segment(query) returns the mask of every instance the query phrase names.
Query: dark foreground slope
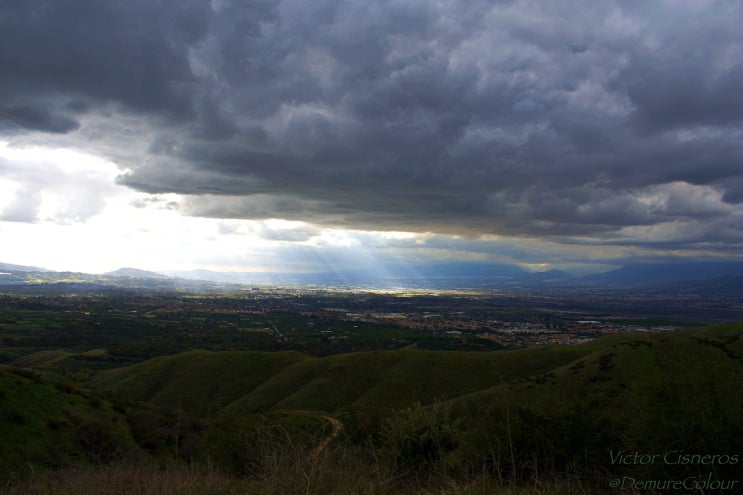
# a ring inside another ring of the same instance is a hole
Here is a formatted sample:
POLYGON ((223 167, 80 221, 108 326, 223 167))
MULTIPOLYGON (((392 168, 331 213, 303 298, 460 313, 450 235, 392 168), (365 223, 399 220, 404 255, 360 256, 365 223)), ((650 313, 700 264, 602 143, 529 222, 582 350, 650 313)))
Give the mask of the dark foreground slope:
POLYGON ((124 414, 116 410, 107 402, 69 386, 47 383, 32 372, 2 366, 0 370, 0 479, 13 477, 36 466, 61 467, 80 462, 106 463, 127 455, 139 455, 141 449, 134 440, 124 414))
POLYGON ((550 372, 480 391, 454 401, 455 414, 467 424, 466 440, 461 443, 458 455, 469 459, 490 457, 489 464, 523 474, 550 467, 565 472, 607 472, 629 476, 680 476, 712 474, 733 479, 743 473, 743 340, 743 324, 732 324, 670 333, 603 338, 601 348, 571 363, 554 369, 550 372), (641 463, 633 458, 625 464, 613 461, 619 452, 655 456, 654 462, 641 463), (716 460, 687 457, 721 456, 716 460))
MULTIPOLYGON (((42 445, 58 444, 64 462, 77 462, 81 426, 94 419, 101 437, 143 455, 188 457, 190 462, 269 484, 266 493, 281 493, 281 488, 266 480, 296 480, 303 493, 343 493, 356 486, 358 493, 415 493, 445 484, 462 488, 487 479, 486 487, 511 483, 531 485, 557 479, 562 489, 550 493, 597 493, 615 479, 628 484, 624 490, 652 493, 637 480, 687 480, 694 486, 674 490, 653 485, 666 493, 718 493, 743 477, 743 323, 667 332, 609 336, 581 346, 553 346, 488 353, 442 352, 405 350, 362 353, 313 358, 298 353, 194 352, 159 358, 125 368, 103 372, 92 382, 102 401, 87 393, 70 392, 8 369, 0 374, 4 382, 1 406, 0 432, 16 431, 27 440, 0 451, 2 463, 44 462, 42 445), (305 490, 320 475, 328 485, 305 490)), ((486 493, 463 489, 445 493, 486 493)), ((80 462, 97 462, 88 454, 80 462)))

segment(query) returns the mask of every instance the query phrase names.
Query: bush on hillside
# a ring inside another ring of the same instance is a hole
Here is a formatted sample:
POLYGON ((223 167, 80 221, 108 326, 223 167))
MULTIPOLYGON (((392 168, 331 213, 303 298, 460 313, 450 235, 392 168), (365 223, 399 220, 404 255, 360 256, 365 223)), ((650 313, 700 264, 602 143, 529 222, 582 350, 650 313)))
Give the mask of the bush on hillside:
POLYGON ((424 406, 419 402, 405 409, 396 412, 394 416, 384 423, 381 430, 382 445, 387 456, 399 474, 426 474, 443 473, 447 471, 445 463, 447 456, 458 448, 462 434, 459 421, 452 420, 450 404, 436 401, 432 406, 424 406))
POLYGON ((80 452, 84 454, 88 460, 96 464, 103 465, 107 465, 122 459, 131 452, 131 445, 109 426, 99 422, 94 422, 86 422, 77 427, 77 444, 80 452))
POLYGON ((312 447, 318 443, 319 439, 316 431, 317 425, 324 425, 323 421, 309 416, 289 415, 279 417, 262 415, 236 414, 225 414, 209 426, 206 436, 207 449, 209 460, 218 468, 233 475, 267 479, 295 468, 309 459, 312 447))

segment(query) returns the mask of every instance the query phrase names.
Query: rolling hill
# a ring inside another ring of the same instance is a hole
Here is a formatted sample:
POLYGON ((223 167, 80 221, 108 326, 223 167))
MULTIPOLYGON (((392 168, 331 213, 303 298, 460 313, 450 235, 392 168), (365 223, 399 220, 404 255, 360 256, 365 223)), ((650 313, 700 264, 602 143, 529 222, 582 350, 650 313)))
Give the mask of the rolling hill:
MULTIPOLYGON (((131 366, 100 372, 92 380, 93 393, 47 382, 28 371, 0 367, 0 433, 11 441, 0 452, 3 467, 17 470, 28 460, 53 467, 72 462, 81 454, 90 462, 107 461, 106 453, 175 452, 191 459, 229 460, 225 468, 245 475, 274 462, 277 453, 308 452, 323 438, 331 417, 345 432, 333 442, 341 444, 342 462, 367 463, 372 459, 407 477, 401 466, 423 466, 428 474, 444 472, 463 480, 486 473, 494 479, 527 482, 546 475, 575 476, 600 484, 610 477, 698 477, 709 473, 721 479, 737 476, 743 442, 743 322, 665 332, 610 335, 579 346, 543 346, 513 351, 469 352, 402 350, 353 353, 314 358, 295 352, 192 352, 156 358, 131 366), (619 452, 658 455, 716 455, 726 461, 710 465, 663 463, 643 465, 619 465, 611 459, 619 452), (237 454, 242 459, 248 464, 234 464, 237 454)), ((65 357, 57 353, 36 354, 33 359, 40 367, 65 357)))
POLYGON ((46 382, 33 372, 0 365, 0 476, 0 480, 18 476, 30 466, 59 468, 80 461, 103 463, 141 452, 141 447, 135 442, 132 432, 123 413, 113 408, 110 403, 73 387, 46 382))
MULTIPOLYGON (((562 470, 611 470, 614 475, 677 476, 699 473, 700 466, 684 466, 662 461, 654 465, 616 466, 611 461, 610 452, 635 452, 664 455, 717 453, 731 456, 740 452, 743 445, 743 396, 739 393, 743 379, 743 324, 728 324, 666 333, 604 338, 600 347, 571 363, 557 367, 550 372, 500 385, 455 399, 452 404, 457 416, 467 423, 467 441, 462 443, 459 455, 468 458, 482 456, 487 451, 510 469, 516 469, 513 463, 536 470, 535 460, 562 470)), ((703 467, 721 476, 739 472, 738 462, 703 467)))
POLYGON ((129 367, 105 371, 98 375, 91 383, 95 389, 114 393, 127 398, 173 409, 180 409, 196 415, 207 415, 218 411, 232 402, 241 398, 272 377, 278 375, 286 368, 308 358, 302 354, 294 352, 278 352, 274 353, 229 351, 224 352, 193 351, 173 356, 158 357, 129 367))
POLYGON ((590 351, 590 347, 545 347, 516 351, 492 352, 462 352, 407 350, 362 352, 314 358, 297 353, 266 353, 246 351, 218 352, 195 351, 177 355, 161 357, 128 367, 103 372, 93 380, 92 386, 99 391, 115 393, 137 401, 147 401, 159 406, 176 408, 179 400, 183 410, 200 415, 226 407, 252 412, 282 409, 313 409, 330 413, 345 408, 365 407, 390 409, 407 405, 415 401, 429 402, 436 398, 450 398, 486 388, 501 382, 547 372, 553 368, 570 362, 590 351))
MULTIPOLYGON (((407 350, 368 352, 313 358, 294 353, 263 356, 259 353, 190 353, 159 358, 134 366, 103 372, 92 385, 102 393, 114 393, 163 407, 178 408, 231 425, 253 415, 308 411, 340 417, 350 430, 373 436, 389 421, 400 421, 400 413, 423 404, 408 428, 423 428, 411 438, 425 435, 426 422, 441 403, 451 410, 451 425, 457 425, 460 436, 440 459, 464 469, 481 469, 483 465, 495 466, 517 479, 533 476, 540 469, 567 472, 601 472, 688 475, 695 466, 649 466, 632 469, 611 464, 609 452, 630 451, 661 453, 675 450, 699 454, 739 452, 743 445, 743 396, 739 393, 743 378, 743 324, 738 323, 657 333, 612 335, 578 346, 544 346, 512 351, 480 352, 454 352, 407 350)), ((729 474, 732 466, 715 466, 715 473, 729 474)))
POLYGON ((657 353, 666 351, 669 342, 688 355, 686 360, 707 359, 710 351, 722 362, 740 363, 731 357, 743 355, 740 336, 743 332, 741 323, 660 333, 607 336, 579 346, 542 346, 512 351, 466 352, 403 350, 363 352, 315 358, 294 352, 267 353, 248 351, 213 352, 197 351, 157 358, 131 366, 102 372, 93 379, 92 386, 102 392, 111 392, 139 401, 146 401, 161 407, 180 408, 195 414, 204 415, 230 408, 254 413, 271 410, 312 409, 330 413, 345 409, 376 408, 395 409, 417 401, 429 403, 435 399, 449 399, 495 389, 503 384, 549 374, 563 375, 568 367, 614 359, 601 356, 622 354, 622 366, 611 365, 613 376, 622 373, 626 382, 636 374, 636 383, 649 372, 662 373, 663 369, 646 369, 642 363, 662 359, 657 353))

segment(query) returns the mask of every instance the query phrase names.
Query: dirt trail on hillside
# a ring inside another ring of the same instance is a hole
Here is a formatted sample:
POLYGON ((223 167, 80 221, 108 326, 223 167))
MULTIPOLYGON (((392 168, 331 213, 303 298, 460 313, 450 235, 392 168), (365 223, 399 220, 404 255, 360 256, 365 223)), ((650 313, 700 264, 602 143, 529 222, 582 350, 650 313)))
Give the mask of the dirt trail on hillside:
POLYGON ((331 441, 338 437, 343 430, 343 426, 342 422, 334 418, 322 415, 318 417, 320 417, 331 425, 332 431, 330 435, 326 438, 319 444, 313 450, 310 455, 310 460, 315 460, 327 447, 331 441))

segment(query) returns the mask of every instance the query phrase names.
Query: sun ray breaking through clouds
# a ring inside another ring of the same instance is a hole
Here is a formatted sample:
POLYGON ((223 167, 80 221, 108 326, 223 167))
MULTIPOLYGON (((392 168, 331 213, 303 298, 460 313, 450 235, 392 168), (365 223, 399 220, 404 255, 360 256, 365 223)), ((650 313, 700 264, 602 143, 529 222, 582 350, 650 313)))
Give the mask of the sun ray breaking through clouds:
POLYGON ((0 5, 0 233, 4 239, 0 261, 97 272, 129 264, 156 270, 216 269, 251 272, 334 272, 340 275, 360 269, 383 276, 430 274, 429 267, 510 264, 532 271, 559 269, 581 273, 652 259, 739 259, 743 254, 743 9, 737 1, 682 2, 549 2, 429 2, 416 0, 379 4, 351 0, 239 2, 202 0, 150 2, 33 0, 0 5))

